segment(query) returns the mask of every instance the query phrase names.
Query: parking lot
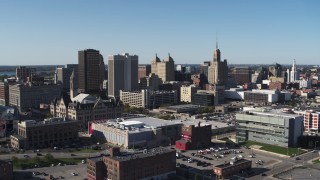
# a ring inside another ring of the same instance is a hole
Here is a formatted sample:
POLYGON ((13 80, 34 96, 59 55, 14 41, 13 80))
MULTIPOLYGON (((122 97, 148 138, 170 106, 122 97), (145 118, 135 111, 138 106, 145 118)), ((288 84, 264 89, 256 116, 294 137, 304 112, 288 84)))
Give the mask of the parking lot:
POLYGON ((205 148, 198 150, 189 150, 185 152, 181 152, 180 156, 177 160, 177 167, 184 169, 193 170, 196 172, 200 171, 207 172, 208 175, 213 174, 213 170, 214 166, 220 165, 225 163, 229 163, 234 160, 244 158, 252 161, 253 172, 256 168, 258 174, 258 170, 270 168, 273 165, 280 162, 276 156, 271 155, 242 147, 235 147, 227 146, 223 144, 219 144, 211 147, 205 148))
POLYGON ((86 164, 78 164, 78 165, 58 166, 47 168, 36 168, 32 169, 20 170, 15 171, 15 180, 30 179, 48 179, 49 175, 52 175, 54 179, 60 179, 77 180, 81 180, 86 179, 86 164))

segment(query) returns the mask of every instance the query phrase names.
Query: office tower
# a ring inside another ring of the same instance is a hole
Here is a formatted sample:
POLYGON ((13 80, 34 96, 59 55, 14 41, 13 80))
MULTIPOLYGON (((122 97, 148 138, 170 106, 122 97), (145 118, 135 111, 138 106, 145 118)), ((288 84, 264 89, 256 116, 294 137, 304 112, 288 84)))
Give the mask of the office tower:
POLYGON ((273 65, 269 66, 269 77, 272 76, 277 77, 281 77, 282 73, 282 66, 280 64, 274 63, 276 64, 271 64, 273 65))
POLYGON ((230 74, 234 79, 238 85, 243 85, 243 84, 251 82, 251 68, 248 66, 238 66, 234 68, 230 74))
POLYGON ((9 86, 8 82, 0 82, 0 105, 4 106, 8 106, 9 104, 9 86))
POLYGON ((296 60, 294 59, 292 68, 290 74, 290 82, 294 82, 294 81, 298 80, 298 75, 296 67, 296 60))
MULTIPOLYGON (((74 72, 74 75, 72 76, 77 76, 78 66, 77 64, 73 65, 67 64, 69 65, 65 65, 65 67, 58 67, 56 68, 55 77, 55 83, 58 84, 62 84, 62 91, 66 92, 70 90, 70 77, 73 72, 74 72)), ((78 87, 78 83, 75 83, 74 85, 77 90, 78 87)))
POLYGON ((82 50, 78 52, 78 68, 79 92, 84 93, 97 93, 100 91, 104 78, 103 76, 104 72, 101 72, 104 67, 104 63, 103 58, 99 51, 98 50, 90 49, 85 49, 87 50, 82 50))
POLYGON ((31 76, 31 74, 36 72, 36 69, 35 68, 31 68, 24 66, 18 66, 20 67, 16 68, 16 78, 19 80, 27 81, 27 77, 31 76))
POLYGON ((149 76, 149 75, 151 72, 151 65, 139 65, 138 68, 138 79, 143 78, 147 76, 149 76))
POLYGON ((215 84, 217 85, 221 85, 225 86, 227 84, 228 76, 228 71, 227 60, 221 61, 221 53, 219 49, 218 48, 218 44, 216 44, 216 48, 214 52, 214 57, 213 62, 209 68, 208 75, 208 79, 209 83, 215 84))
POLYGON ((120 90, 129 91, 133 91, 138 90, 138 56, 136 55, 129 55, 128 53, 124 53, 126 54, 120 55, 121 54, 108 56, 108 95, 110 96, 119 97, 119 92, 120 90))
POLYGON ((172 57, 168 53, 168 57, 162 61, 156 56, 154 60, 152 61, 151 66, 151 73, 153 73, 157 75, 161 78, 163 82, 168 81, 174 81, 175 79, 174 80, 175 75, 174 70, 174 61, 172 57))

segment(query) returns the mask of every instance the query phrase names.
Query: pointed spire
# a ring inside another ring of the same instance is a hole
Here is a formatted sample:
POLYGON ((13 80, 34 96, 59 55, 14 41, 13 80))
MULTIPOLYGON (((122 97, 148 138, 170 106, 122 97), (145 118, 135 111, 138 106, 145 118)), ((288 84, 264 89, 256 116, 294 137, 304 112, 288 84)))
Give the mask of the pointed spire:
POLYGON ((168 53, 168 57, 170 57, 170 53, 168 53))
POLYGON ((218 36, 216 31, 216 49, 218 49, 218 36))

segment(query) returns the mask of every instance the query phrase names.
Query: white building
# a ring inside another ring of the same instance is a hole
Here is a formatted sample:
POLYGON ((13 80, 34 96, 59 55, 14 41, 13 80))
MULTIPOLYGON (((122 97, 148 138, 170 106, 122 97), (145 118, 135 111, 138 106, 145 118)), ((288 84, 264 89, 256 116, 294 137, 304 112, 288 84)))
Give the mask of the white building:
POLYGON ((185 85, 183 85, 180 89, 180 101, 183 102, 191 103, 192 99, 192 95, 196 93, 198 89, 201 89, 198 87, 194 84, 193 84, 189 86, 185 85))

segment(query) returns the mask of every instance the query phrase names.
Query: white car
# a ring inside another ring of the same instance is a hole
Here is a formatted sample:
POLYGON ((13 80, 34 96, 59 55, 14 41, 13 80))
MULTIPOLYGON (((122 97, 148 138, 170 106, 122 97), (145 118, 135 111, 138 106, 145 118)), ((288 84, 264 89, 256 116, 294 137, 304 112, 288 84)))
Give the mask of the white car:
POLYGON ((74 176, 77 176, 77 173, 74 172, 70 173, 74 176))

